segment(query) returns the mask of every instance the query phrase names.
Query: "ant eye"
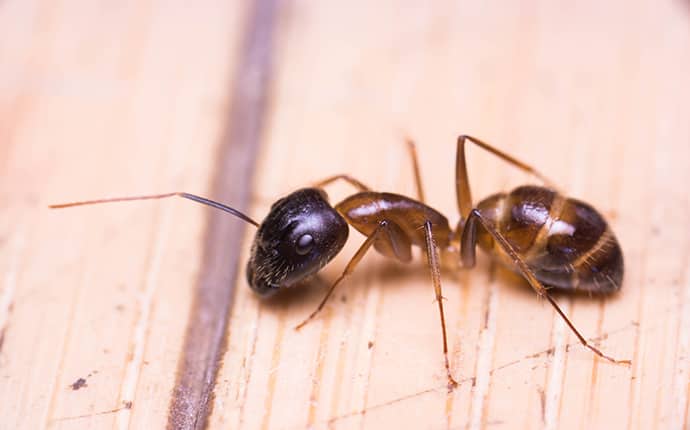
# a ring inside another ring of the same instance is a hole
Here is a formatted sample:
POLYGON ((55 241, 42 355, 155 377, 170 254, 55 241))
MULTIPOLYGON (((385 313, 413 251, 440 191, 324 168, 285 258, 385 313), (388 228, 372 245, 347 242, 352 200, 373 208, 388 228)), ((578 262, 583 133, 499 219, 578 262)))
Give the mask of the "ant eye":
POLYGON ((309 253, 312 249, 314 245, 313 237, 309 234, 303 234, 297 241, 295 247, 295 251, 300 255, 305 255, 309 253))

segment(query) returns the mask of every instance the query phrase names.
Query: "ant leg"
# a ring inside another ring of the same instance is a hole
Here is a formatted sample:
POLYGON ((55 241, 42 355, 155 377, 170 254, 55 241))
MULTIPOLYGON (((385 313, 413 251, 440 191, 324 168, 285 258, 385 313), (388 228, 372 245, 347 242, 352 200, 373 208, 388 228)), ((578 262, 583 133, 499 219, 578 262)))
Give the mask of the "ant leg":
POLYGON ((427 219, 424 223, 424 231, 425 235, 427 260, 430 270, 435 292, 436 301, 438 305, 443 338, 443 350, 448 380, 448 389, 450 393, 458 384, 452 376, 449 363, 448 352, 446 326, 443 305, 443 300, 440 273, 440 267, 438 251, 438 247, 432 235, 432 224, 427 219))
POLYGON ((388 227, 388 222, 384 220, 380 222, 372 234, 367 238, 356 252, 347 265, 342 273, 330 287, 326 295, 322 300, 315 311, 310 314, 307 318, 295 327, 295 330, 299 330, 317 315, 323 308, 337 286, 344 278, 352 273, 357 265, 372 245, 379 234, 388 227))
MULTIPOLYGON (((416 149, 414 142, 409 138, 406 139, 412 162, 418 198, 420 202, 424 203, 425 199, 421 178, 416 149)), ((327 185, 338 180, 344 180, 357 189, 362 192, 371 191, 371 189, 360 181, 349 175, 345 174, 337 174, 339 175, 334 175, 313 184, 312 186, 316 188, 322 188, 327 185)))
POLYGON ((528 282, 538 295, 547 299, 582 344, 600 357, 616 364, 622 364, 631 365, 631 360, 618 360, 604 354, 598 349, 592 345, 582 336, 548 292, 544 286, 514 248, 498 230, 477 210, 473 209, 470 214, 464 229, 461 250, 462 259, 464 264, 474 265, 474 250, 476 243, 476 235, 477 221, 485 229, 510 257, 519 270, 521 274, 528 282))
POLYGON ((537 177, 548 187, 558 191, 558 187, 544 175, 528 164, 524 163, 481 140, 468 135, 460 135, 457 139, 456 168, 456 192, 458 204, 461 216, 461 220, 466 220, 473 207, 468 178, 465 156, 465 142, 469 141, 474 144, 518 168, 537 177))
POLYGON ((337 174, 339 175, 334 175, 311 185, 315 188, 322 188, 327 185, 338 180, 344 180, 357 189, 362 192, 366 191, 370 191, 371 189, 358 180, 351 176, 346 174, 337 174))
POLYGON ((422 182, 418 159, 417 155, 416 146, 414 142, 411 138, 407 138, 406 141, 410 155, 412 163, 413 171, 414 172, 416 189, 417 189, 418 200, 423 203, 425 202, 425 197, 422 182))

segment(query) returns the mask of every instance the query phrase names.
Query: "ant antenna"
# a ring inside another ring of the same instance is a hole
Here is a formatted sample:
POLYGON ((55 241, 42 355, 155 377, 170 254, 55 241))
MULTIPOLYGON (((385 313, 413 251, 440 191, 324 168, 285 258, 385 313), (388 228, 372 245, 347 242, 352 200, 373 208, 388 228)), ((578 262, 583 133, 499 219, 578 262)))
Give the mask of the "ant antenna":
POLYGON ((181 192, 173 192, 164 194, 126 197, 102 199, 67 203, 61 204, 49 205, 49 208, 56 209, 78 206, 104 203, 154 199, 159 199, 177 196, 191 200, 229 213, 240 219, 257 227, 260 225, 257 222, 241 212, 233 208, 217 202, 192 194, 181 192))

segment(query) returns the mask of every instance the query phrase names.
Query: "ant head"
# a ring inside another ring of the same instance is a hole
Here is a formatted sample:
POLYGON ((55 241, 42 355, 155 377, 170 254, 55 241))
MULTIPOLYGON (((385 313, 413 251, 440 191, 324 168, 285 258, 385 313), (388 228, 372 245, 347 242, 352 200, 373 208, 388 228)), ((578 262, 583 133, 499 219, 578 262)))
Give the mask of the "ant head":
POLYGON ((246 272, 249 285, 260 296, 270 296, 284 288, 290 287, 318 271, 332 259, 343 248, 348 236, 348 224, 330 204, 324 191, 320 189, 306 188, 292 193, 273 204, 269 213, 259 227, 254 239, 246 272))
POLYGON ((322 189, 308 188, 296 191, 273 204, 269 213, 260 225, 255 221, 238 210, 215 201, 184 192, 175 192, 163 194, 100 199, 51 205, 53 209, 114 202, 159 199, 177 196, 222 210, 248 223, 258 227, 253 243, 247 269, 247 278, 252 289, 260 295, 269 296, 283 288, 292 286, 321 269, 326 264, 342 249, 348 237, 348 224, 328 202, 326 193, 322 189))

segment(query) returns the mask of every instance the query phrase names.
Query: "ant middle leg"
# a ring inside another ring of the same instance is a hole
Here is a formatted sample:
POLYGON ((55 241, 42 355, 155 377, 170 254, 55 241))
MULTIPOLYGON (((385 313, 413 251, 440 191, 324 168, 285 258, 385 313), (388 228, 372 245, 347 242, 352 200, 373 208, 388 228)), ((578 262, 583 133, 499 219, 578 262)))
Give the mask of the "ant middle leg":
POLYGON ((457 381, 453 378, 450 368, 450 363, 448 355, 447 335, 445 318, 444 314, 443 303, 444 298, 442 294, 442 290, 440 274, 440 265, 438 251, 438 247, 432 235, 432 226, 431 222, 427 220, 424 224, 424 228, 427 260, 430 270, 435 293, 435 298, 438 305, 443 341, 443 350, 448 382, 448 392, 452 391, 458 385, 457 381))
POLYGON ((475 265, 476 231, 479 225, 484 228, 507 254, 518 269, 523 278, 527 280, 530 285, 536 292, 539 296, 544 298, 549 302, 582 344, 600 357, 615 364, 620 364, 631 365, 631 360, 619 360, 606 355, 586 340, 560 308, 557 303, 549 293, 545 286, 537 279, 536 275, 510 243, 495 227, 492 223, 483 216, 477 209, 472 209, 466 223, 462 234, 461 251, 461 257, 464 266, 471 267, 475 265))

